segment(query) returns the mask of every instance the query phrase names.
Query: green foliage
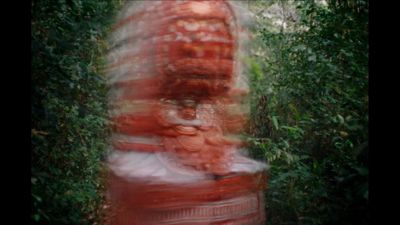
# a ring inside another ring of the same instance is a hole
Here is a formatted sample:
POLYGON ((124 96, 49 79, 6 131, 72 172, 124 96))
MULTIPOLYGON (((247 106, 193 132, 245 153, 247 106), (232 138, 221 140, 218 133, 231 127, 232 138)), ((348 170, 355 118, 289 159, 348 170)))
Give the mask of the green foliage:
POLYGON ((104 37, 115 11, 119 7, 120 3, 116 1, 102 0, 33 0, 32 5, 32 84, 31 88, 32 166, 31 170, 32 196, 33 207, 32 212, 32 219, 35 224, 92 224, 96 215, 96 211, 101 199, 101 192, 102 184, 99 178, 100 161, 106 146, 107 128, 106 95, 107 91, 104 78, 101 74, 102 60, 101 56, 105 48, 104 37))
POLYGON ((366 0, 342 1, 327 1, 327 5, 317 4, 321 1, 275 1, 281 4, 295 4, 299 19, 293 30, 276 32, 263 23, 255 32, 260 38, 266 50, 265 54, 254 57, 250 66, 252 93, 253 149, 254 156, 267 160, 271 166, 269 186, 267 193, 267 212, 270 224, 367 224, 368 182, 368 53, 368 5, 366 0))

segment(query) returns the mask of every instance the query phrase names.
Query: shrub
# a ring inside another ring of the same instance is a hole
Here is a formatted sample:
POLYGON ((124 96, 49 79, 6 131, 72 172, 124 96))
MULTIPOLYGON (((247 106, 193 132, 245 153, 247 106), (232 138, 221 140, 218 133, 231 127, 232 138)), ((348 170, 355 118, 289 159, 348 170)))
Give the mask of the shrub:
POLYGON ((107 133, 106 89, 105 80, 101 73, 102 60, 101 55, 105 48, 104 36, 114 14, 120 3, 116 1, 100 0, 87 0, 83 1, 75 0, 33 0, 32 5, 32 43, 31 106, 32 176, 32 219, 35 224, 88 224, 94 221, 96 211, 102 196, 101 189, 102 185, 99 175, 101 157, 105 150, 107 133))
POLYGON ((368 182, 368 42, 368 1, 332 1, 324 5, 319 1, 272 1, 261 7, 267 7, 274 3, 294 7, 299 18, 290 29, 273 30, 262 20, 255 31, 265 49, 264 54, 254 56, 250 66, 252 91, 253 154, 268 161, 271 165, 269 187, 267 194, 267 212, 270 224, 367 224, 368 182))

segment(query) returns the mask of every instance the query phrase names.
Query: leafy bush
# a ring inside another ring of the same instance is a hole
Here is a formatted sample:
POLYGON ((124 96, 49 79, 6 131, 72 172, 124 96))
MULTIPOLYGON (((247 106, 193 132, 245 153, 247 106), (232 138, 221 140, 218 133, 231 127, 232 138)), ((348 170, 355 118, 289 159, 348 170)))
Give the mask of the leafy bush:
POLYGON ((101 201, 101 189, 102 185, 99 175, 101 157, 105 150, 107 133, 106 93, 107 91, 104 78, 101 74, 102 54, 105 48, 104 36, 114 14, 120 3, 116 1, 104 0, 33 0, 32 5, 32 50, 31 118, 32 164, 32 220, 37 224, 89 224, 93 222, 96 216, 97 207, 101 201))
POLYGON ((265 48, 264 54, 256 55, 251 62, 252 108, 253 132, 253 152, 255 156, 266 160, 271 164, 269 187, 267 194, 267 212, 270 224, 367 224, 368 182, 368 42, 368 4, 365 0, 343 1, 330 0, 325 6, 319 1, 272 1, 260 6, 267 7, 275 2, 287 7, 294 6, 298 15, 298 21, 294 23, 292 29, 272 30, 263 20, 255 31, 265 48))

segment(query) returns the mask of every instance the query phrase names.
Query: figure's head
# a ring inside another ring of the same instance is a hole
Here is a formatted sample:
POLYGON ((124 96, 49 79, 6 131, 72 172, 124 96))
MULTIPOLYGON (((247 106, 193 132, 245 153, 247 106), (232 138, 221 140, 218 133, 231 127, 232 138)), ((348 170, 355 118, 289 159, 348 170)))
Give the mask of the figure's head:
POLYGON ((152 1, 131 1, 132 4, 121 13, 117 23, 113 26, 110 49, 108 55, 109 64, 108 69, 110 84, 119 87, 120 94, 115 98, 122 99, 157 99, 161 98, 178 99, 205 99, 223 96, 230 96, 231 92, 247 90, 247 80, 242 72, 244 45, 247 33, 244 28, 244 15, 234 1, 222 0, 157 0, 152 1))
POLYGON ((225 93, 230 90, 234 77, 236 45, 236 40, 235 33, 236 31, 234 15, 228 3, 224 1, 162 1, 167 9, 161 24, 159 34, 160 40, 157 45, 157 64, 159 72, 163 77, 163 86, 164 94, 176 98, 182 96, 196 98, 206 98, 212 96, 217 96, 225 93))

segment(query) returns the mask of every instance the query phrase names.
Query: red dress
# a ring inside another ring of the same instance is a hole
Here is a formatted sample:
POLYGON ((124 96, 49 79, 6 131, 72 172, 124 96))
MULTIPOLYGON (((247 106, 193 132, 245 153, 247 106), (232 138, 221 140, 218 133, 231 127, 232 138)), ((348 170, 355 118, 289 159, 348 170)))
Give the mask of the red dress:
POLYGON ((241 71, 239 55, 243 31, 234 5, 228 1, 220 0, 210 1, 190 0, 188 1, 146 1, 126 7, 112 30, 111 43, 108 59, 107 73, 110 84, 110 112, 113 129, 111 140, 112 153, 109 158, 110 173, 108 191, 108 197, 111 203, 111 224, 119 225, 150 224, 265 224, 263 191, 266 187, 265 165, 250 159, 243 155, 246 145, 239 137, 246 125, 247 113, 243 104, 247 90, 241 71))

